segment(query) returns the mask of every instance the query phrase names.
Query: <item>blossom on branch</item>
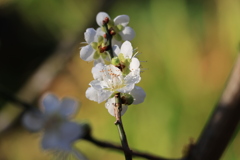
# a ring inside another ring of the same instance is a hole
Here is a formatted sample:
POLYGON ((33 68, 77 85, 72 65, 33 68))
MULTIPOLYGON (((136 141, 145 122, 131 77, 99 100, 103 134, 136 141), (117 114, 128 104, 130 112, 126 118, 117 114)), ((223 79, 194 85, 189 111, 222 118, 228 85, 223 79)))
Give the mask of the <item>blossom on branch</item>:
POLYGON ((100 63, 93 67, 92 72, 93 76, 95 80, 91 81, 90 84, 91 87, 88 88, 86 92, 86 97, 89 99, 97 102, 100 103, 106 100, 110 97, 115 93, 119 92, 123 93, 127 93, 131 91, 134 88, 135 84, 139 82, 141 78, 140 75, 140 70, 136 70, 134 74, 129 74, 125 76, 124 77, 121 71, 121 70, 113 65, 104 65, 100 63))
POLYGON ((84 34, 84 39, 85 37, 86 43, 87 45, 81 48, 80 53, 80 58, 84 60, 85 61, 94 61, 96 65, 98 62, 104 63, 104 60, 106 60, 110 61, 108 53, 105 51, 109 48, 108 47, 105 43, 105 41, 103 37, 101 36, 103 33, 100 29, 96 30, 92 28, 88 28, 84 34))
POLYGON ((140 74, 140 62, 136 56, 137 53, 134 52, 132 45, 130 41, 135 37, 135 33, 133 29, 128 26, 129 22, 129 16, 125 15, 120 15, 112 20, 108 14, 104 12, 99 12, 96 17, 97 24, 100 26, 96 31, 92 28, 88 28, 84 34, 85 39, 88 45, 82 48, 80 52, 80 56, 83 60, 88 61, 94 61, 94 67, 92 68, 92 72, 94 80, 89 83, 90 87, 86 90, 86 97, 91 100, 100 103, 106 100, 105 106, 108 110, 110 114, 114 116, 114 107, 120 106, 118 111, 121 111, 122 116, 126 112, 128 105, 142 103, 146 95, 142 88, 134 85, 139 83, 141 79, 140 74), (115 100, 114 96, 119 95, 121 99, 117 99, 119 105, 115 104, 115 100))
POLYGON ((125 41, 121 46, 121 48, 120 48, 116 45, 113 47, 114 53, 117 56, 112 59, 112 64, 119 68, 120 68, 124 75, 126 75, 130 73, 130 72, 135 73, 135 71, 139 69, 140 65, 140 64, 139 60, 135 57, 134 58, 133 52, 133 48, 130 42, 129 41, 125 41))
POLYGON ((118 16, 112 21, 110 17, 107 13, 103 12, 99 12, 96 17, 97 24, 101 27, 104 32, 106 32, 102 26, 104 25, 104 20, 108 19, 109 21, 107 24, 111 34, 113 35, 112 44, 112 45, 116 45, 115 44, 119 46, 123 43, 121 42, 128 40, 128 41, 132 40, 135 36, 135 31, 130 27, 128 25, 130 19, 128 15, 120 15, 118 16))

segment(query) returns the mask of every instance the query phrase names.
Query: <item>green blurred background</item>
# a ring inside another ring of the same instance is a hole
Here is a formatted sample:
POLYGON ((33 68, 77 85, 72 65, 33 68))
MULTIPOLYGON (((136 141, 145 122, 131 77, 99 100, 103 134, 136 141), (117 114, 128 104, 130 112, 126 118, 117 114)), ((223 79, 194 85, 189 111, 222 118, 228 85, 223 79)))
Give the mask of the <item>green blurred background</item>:
MULTIPOLYGON (((87 63, 79 58, 79 48, 84 40, 84 32, 87 27, 96 27, 95 16, 100 11, 106 11, 113 18, 121 14, 126 14, 130 16, 130 25, 137 33, 131 44, 141 53, 138 57, 142 62, 142 80, 138 85, 142 87, 147 94, 145 102, 139 105, 130 106, 123 119, 130 147, 166 157, 177 158, 182 156, 183 147, 188 144, 191 137, 196 140, 219 98, 224 87, 239 50, 240 34, 240 0, 234 0, 120 0, 87 0, 0 0, 0 9, 5 16, 16 14, 23 27, 32 29, 30 34, 37 35, 39 43, 30 44, 35 39, 23 33, 19 37, 30 47, 37 46, 38 49, 28 50, 30 54, 26 57, 28 62, 33 60, 28 57, 33 56, 39 64, 34 67, 27 67, 21 70, 21 81, 12 77, 16 74, 14 69, 9 72, 2 72, 0 79, 4 79, 4 86, 14 92, 18 92, 27 80, 44 61, 48 57, 60 47, 69 44, 69 49, 61 51, 71 54, 71 58, 65 63, 64 67, 41 92, 50 91, 60 96, 75 96, 81 103, 81 109, 74 119, 78 121, 84 120, 89 122, 93 129, 93 135, 97 138, 119 143, 119 136, 114 121, 114 117, 110 116, 105 108, 104 103, 98 104, 85 98, 85 94, 88 84, 92 79, 91 71, 92 63, 87 63), (37 61, 44 53, 49 53, 41 59, 37 61)), ((31 134, 22 128, 18 119, 12 127, 0 133, 0 160, 39 160, 51 158, 50 154, 40 148, 40 140, 41 134, 31 134)), ((106 149, 102 149, 84 141, 80 141, 75 145, 91 160, 119 160, 124 158, 122 154, 106 149)), ((222 160, 240 160, 240 136, 238 134, 223 155, 222 160)), ((13 119, 21 113, 20 109, 6 105, 5 101, 1 104, 9 109, 2 108, 0 112, 9 113, 1 116, 1 122, 13 119)), ((10 65, 17 69, 19 60, 13 55, 6 65, 10 65)), ((20 52, 15 52, 16 56, 25 54, 24 49, 20 52)), ((0 47, 4 47, 4 39, 0 39, 0 47)), ((13 42, 16 37, 12 36, 13 42)), ((19 27, 17 22, 15 28, 19 27)), ((38 101, 36 96, 34 102, 38 101)), ((133 158, 137 160, 142 158, 133 158)))

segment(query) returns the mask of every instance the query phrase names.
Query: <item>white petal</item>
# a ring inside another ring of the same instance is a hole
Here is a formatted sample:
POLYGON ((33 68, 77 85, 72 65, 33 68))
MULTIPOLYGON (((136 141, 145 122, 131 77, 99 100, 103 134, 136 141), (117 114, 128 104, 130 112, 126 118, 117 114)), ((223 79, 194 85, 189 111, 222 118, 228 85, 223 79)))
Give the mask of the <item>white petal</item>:
POLYGON ((84 60, 85 61, 93 61, 94 59, 93 58, 94 52, 95 50, 90 46, 92 45, 88 45, 83 47, 82 47, 80 51, 80 58, 84 60))
POLYGON ((38 110, 29 110, 31 111, 27 111, 23 116, 22 119, 22 123, 26 129, 27 129, 34 132, 36 131, 40 131, 43 127, 44 123, 44 118, 43 113, 38 110))
POLYGON ((100 103, 106 100, 110 97, 111 93, 111 92, 105 90, 101 90, 99 91, 93 88, 94 87, 89 87, 86 92, 86 97, 91 100, 96 102, 100 103))
POLYGON ((144 90, 140 87, 139 86, 135 86, 134 89, 129 93, 133 96, 134 100, 133 104, 138 104, 143 102, 146 96, 146 94, 144 90))
POLYGON ((124 93, 128 93, 134 88, 135 84, 136 83, 130 83, 128 84, 124 87, 117 90, 119 92, 124 93))
POLYGON ((96 91, 93 87, 89 87, 86 91, 86 96, 89 100, 96 101, 97 102, 99 98, 98 99, 98 95, 97 90, 96 91))
POLYGON ((120 49, 118 45, 115 45, 111 48, 113 48, 113 51, 115 55, 113 56, 118 56, 120 53, 120 49))
POLYGON ((102 102, 107 100, 111 95, 112 93, 110 91, 102 90, 99 92, 99 96, 98 103, 102 103, 102 102))
POLYGON ((75 141, 83 134, 81 128, 77 123, 71 122, 65 122, 60 125, 59 128, 57 128, 49 130, 45 130, 42 141, 42 148, 46 150, 58 150, 58 149, 67 151, 70 150, 71 150, 71 146, 74 141, 75 141))
POLYGON ((139 80, 135 82, 137 83, 140 82, 141 79, 140 74, 140 68, 136 68, 138 69, 132 70, 131 71, 128 75, 128 76, 137 77, 138 79, 139 80))
POLYGON ((123 28, 125 29, 118 33, 121 35, 123 41, 129 40, 130 42, 135 36, 135 32, 132 28, 127 26, 128 27, 123 28))
POLYGON ((60 106, 60 101, 55 95, 50 93, 47 93, 43 95, 42 103, 43 111, 44 114, 51 114, 58 111, 60 106))
POLYGON ((96 17, 96 21, 99 26, 102 26, 103 24, 103 20, 107 17, 110 19, 109 15, 107 13, 103 12, 99 12, 96 17))
POLYGON ((133 49, 131 43, 128 41, 126 41, 122 44, 121 49, 121 54, 122 52, 125 58, 131 58, 133 53, 133 49))
POLYGON ((103 74, 102 76, 103 73, 102 72, 104 68, 104 64, 100 63, 97 64, 93 67, 91 72, 92 72, 94 79, 102 80, 103 78, 102 79, 103 74))
POLYGON ((125 26, 129 23, 129 19, 130 20, 128 15, 121 15, 117 16, 114 20, 114 24, 117 25, 121 24, 121 25, 125 26))
POLYGON ((71 115, 75 113, 76 111, 78 106, 78 102, 75 100, 71 98, 63 98, 60 105, 60 113, 62 116, 66 116, 66 117, 71 115))
POLYGON ((140 74, 135 74, 136 71, 138 71, 138 69, 134 71, 129 73, 124 79, 125 85, 126 86, 117 90, 118 91, 123 93, 127 93, 131 91, 134 87, 136 83, 140 82, 141 79, 140 74))
POLYGON ((105 63, 102 57, 98 57, 100 58, 94 60, 94 66, 95 66, 99 63, 105 64, 105 63))
POLYGON ((110 88, 109 87, 105 81, 100 81, 94 80, 90 82, 90 86, 92 86, 96 91, 94 92, 97 92, 97 98, 99 99, 95 100, 95 101, 99 103, 100 103, 106 100, 111 96, 112 92, 106 89, 110 88))
POLYGON ((135 84, 140 82, 141 78, 139 72, 140 69, 136 69, 136 70, 131 72, 124 78, 125 84, 135 84))
POLYGON ((133 57, 131 60, 130 66, 130 70, 133 71, 139 68, 140 64, 139 60, 137 58, 133 57))
MULTIPOLYGON (((112 99, 108 99, 108 100, 105 104, 106 109, 108 109, 108 112, 111 114, 109 115, 115 116, 114 107, 115 109, 114 103, 115 105, 115 98, 110 98, 112 99)), ((122 105, 122 108, 121 115, 125 115, 124 114, 127 110, 128 106, 126 105, 122 105)))
POLYGON ((96 31, 92 28, 87 28, 86 32, 84 33, 84 37, 87 43, 89 44, 94 41, 94 38, 96 34, 96 31))
POLYGON ((104 81, 94 80, 90 82, 89 85, 91 86, 98 91, 108 88, 107 83, 104 81))
MULTIPOLYGON (((98 27, 96 31, 96 35, 98 36, 102 36, 106 33, 100 28, 102 27, 98 27)), ((94 40, 97 42, 98 40, 99 39, 94 40)))

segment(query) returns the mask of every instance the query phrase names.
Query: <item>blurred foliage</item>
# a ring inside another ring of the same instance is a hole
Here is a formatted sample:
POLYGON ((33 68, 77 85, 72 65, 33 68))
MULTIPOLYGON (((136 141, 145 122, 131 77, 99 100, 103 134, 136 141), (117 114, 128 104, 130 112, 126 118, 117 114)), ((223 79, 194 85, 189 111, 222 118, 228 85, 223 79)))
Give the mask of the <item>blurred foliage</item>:
MULTIPOLYGON (((141 53, 138 57, 142 61, 142 80, 139 86, 143 87, 147 94, 146 101, 138 106, 130 106, 123 119, 130 147, 167 157, 181 157, 183 148, 189 141, 191 137, 196 140, 219 98, 238 52, 238 48, 240 37, 240 2, 236 0, 227 1, 221 0, 204 1, 196 0, 153 0, 149 1, 117 0, 111 8, 105 8, 112 18, 121 14, 126 14, 130 16, 130 26, 134 28, 137 34, 132 44, 141 53)), ((59 39, 64 39, 74 36, 81 36, 83 41, 83 31, 88 27, 97 27, 86 25, 95 21, 93 11, 101 1, 67 0, 56 0, 46 1, 34 0, 6 1, 0 6, 17 10, 26 24, 34 28, 36 32, 44 34, 45 29, 59 39)), ((79 57, 79 44, 75 49, 76 54, 66 67, 55 79, 47 90, 62 96, 66 95, 76 97, 81 101, 82 105, 76 120, 87 120, 92 124, 94 136, 100 139, 107 140, 119 143, 117 130, 114 124, 114 117, 109 115, 103 104, 92 102, 85 98, 85 92, 88 87, 88 83, 92 80, 91 70, 92 64, 82 61, 79 57)), ((0 135, 0 160, 18 160, 43 159, 50 154, 40 150, 39 143, 40 135, 27 133, 24 129, 19 127, 0 135)), ((123 159, 123 155, 104 149, 98 148, 87 142, 81 141, 76 144, 89 159, 113 159, 117 160, 123 159)), ((239 148, 240 142, 240 136, 237 135, 223 156, 222 160, 240 160, 239 148)))

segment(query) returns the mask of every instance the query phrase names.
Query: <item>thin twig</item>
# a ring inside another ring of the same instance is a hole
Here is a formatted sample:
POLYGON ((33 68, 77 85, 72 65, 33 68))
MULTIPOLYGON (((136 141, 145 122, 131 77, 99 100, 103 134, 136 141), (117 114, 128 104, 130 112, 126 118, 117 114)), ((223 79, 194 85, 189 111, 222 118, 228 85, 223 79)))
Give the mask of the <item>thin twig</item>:
POLYGON ((110 33, 107 23, 103 23, 105 24, 103 25, 106 31, 106 35, 108 44, 106 44, 110 47, 108 47, 108 51, 110 55, 111 59, 112 58, 114 57, 113 53, 112 44, 112 35, 110 33))
POLYGON ((116 101, 115 112, 116 120, 115 125, 117 126, 121 142, 123 149, 124 147, 124 151, 125 159, 128 160, 132 160, 132 156, 131 151, 129 147, 126 135, 124 129, 123 124, 121 118, 122 104, 121 100, 120 93, 117 93, 115 96, 115 103, 116 101))
MULTIPOLYGON (((96 139, 90 136, 84 139, 102 148, 107 148, 116 150, 120 151, 124 151, 127 152, 132 155, 132 156, 145 158, 151 160, 173 160, 175 159, 170 159, 164 158, 154 155, 147 153, 142 152, 134 150, 131 150, 129 153, 129 150, 124 150, 124 148, 118 145, 114 144, 110 142, 102 141, 96 139)), ((175 160, 177 160, 176 158, 175 160)))
POLYGON ((231 76, 219 102, 213 112, 200 137, 198 141, 192 149, 187 159, 190 160, 219 160, 222 155, 233 135, 239 123, 240 119, 240 54, 239 56, 231 76))
POLYGON ((34 108, 31 106, 31 105, 15 97, 15 96, 2 86, 0 84, 0 99, 2 98, 4 100, 10 101, 14 103, 18 104, 26 109, 34 108))

